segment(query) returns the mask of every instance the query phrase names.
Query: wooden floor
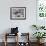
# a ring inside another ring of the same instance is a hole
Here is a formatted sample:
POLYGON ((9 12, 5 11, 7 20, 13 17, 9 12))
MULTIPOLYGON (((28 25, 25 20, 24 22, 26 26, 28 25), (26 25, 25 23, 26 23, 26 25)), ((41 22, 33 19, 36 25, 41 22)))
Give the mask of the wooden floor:
MULTIPOLYGON (((15 43, 10 42, 9 44, 8 42, 8 46, 15 46, 15 43)), ((32 43, 34 42, 30 43, 30 46, 37 46, 37 43, 32 43)), ((0 41, 0 46, 4 46, 4 45, 3 41, 2 44, 0 41)), ((46 46, 46 44, 45 42, 44 45, 41 46, 46 46)), ((25 45, 24 44, 24 46, 25 46, 25 45)))

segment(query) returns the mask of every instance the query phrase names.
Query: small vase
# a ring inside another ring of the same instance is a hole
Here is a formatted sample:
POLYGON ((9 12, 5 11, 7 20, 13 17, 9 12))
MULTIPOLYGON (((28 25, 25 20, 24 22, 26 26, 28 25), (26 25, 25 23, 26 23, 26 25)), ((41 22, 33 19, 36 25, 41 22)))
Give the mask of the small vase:
POLYGON ((37 39, 37 43, 40 43, 40 39, 37 39))

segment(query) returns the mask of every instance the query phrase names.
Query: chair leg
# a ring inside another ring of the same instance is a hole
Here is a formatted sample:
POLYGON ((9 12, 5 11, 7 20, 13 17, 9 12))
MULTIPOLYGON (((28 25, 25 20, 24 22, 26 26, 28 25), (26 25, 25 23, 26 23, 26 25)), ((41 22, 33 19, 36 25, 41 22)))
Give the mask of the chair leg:
POLYGON ((7 41, 4 42, 5 46, 7 46, 7 41))
POLYGON ((5 41, 5 46, 7 46, 7 32, 5 35, 5 40, 4 43, 5 41))

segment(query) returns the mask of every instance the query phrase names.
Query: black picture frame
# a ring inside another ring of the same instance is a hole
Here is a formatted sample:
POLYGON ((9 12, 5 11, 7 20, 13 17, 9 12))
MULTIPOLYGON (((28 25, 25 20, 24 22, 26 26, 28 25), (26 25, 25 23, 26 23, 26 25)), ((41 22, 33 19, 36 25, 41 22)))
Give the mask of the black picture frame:
POLYGON ((26 18, 26 7, 11 7, 10 10, 10 19, 13 20, 25 20, 26 18))

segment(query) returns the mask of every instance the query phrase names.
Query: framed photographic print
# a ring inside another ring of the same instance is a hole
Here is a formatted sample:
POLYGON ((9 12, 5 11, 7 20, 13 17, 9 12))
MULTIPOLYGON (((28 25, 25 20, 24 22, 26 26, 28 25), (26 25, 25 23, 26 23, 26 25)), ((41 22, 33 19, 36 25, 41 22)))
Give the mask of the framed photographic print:
POLYGON ((10 10, 10 19, 13 20, 22 20, 26 19, 26 7, 11 7, 10 10))

